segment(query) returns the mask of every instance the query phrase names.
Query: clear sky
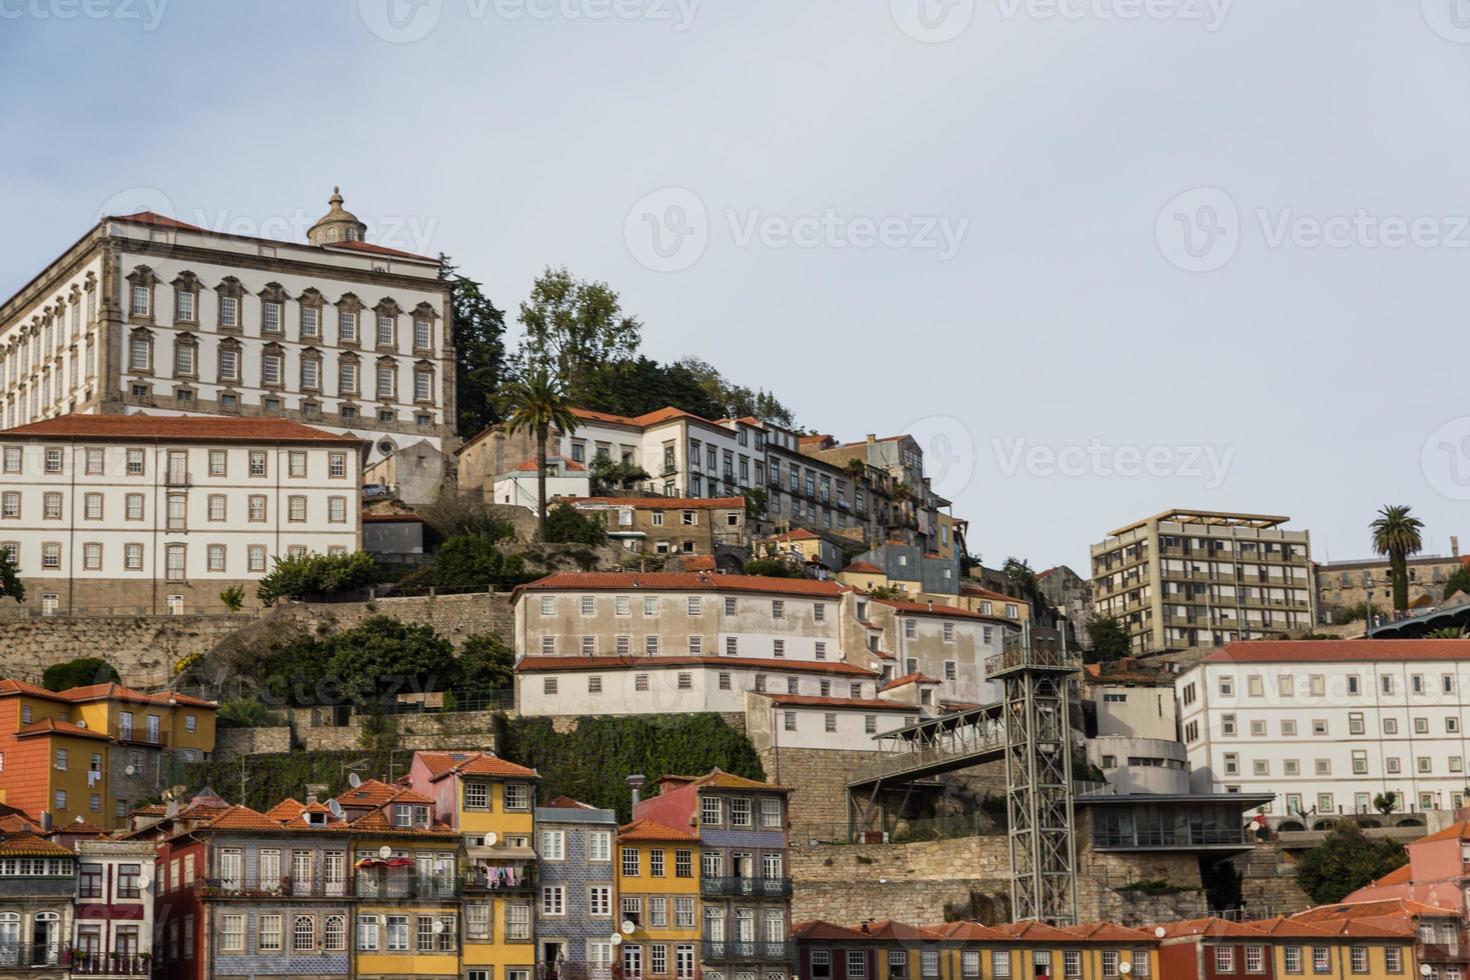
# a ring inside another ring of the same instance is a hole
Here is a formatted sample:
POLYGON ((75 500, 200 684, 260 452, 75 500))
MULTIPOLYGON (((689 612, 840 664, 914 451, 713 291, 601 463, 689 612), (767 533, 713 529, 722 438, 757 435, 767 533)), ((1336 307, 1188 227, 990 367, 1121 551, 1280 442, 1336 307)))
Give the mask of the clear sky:
POLYGON ((0 228, 0 292, 8 296, 107 212, 152 208, 225 230, 300 238, 337 183, 379 242, 452 256, 511 311, 549 263, 611 283, 645 324, 645 352, 662 359, 700 355, 740 383, 774 389, 805 425, 846 438, 915 430, 943 463, 937 483, 972 523, 971 548, 996 564, 1012 553, 1086 570, 1087 546, 1115 526, 1174 505, 1283 514, 1311 531, 1317 559, 1364 556, 1371 515, 1383 503, 1410 503, 1427 522, 1427 549, 1447 552, 1452 533, 1470 550, 1470 402, 1466 399, 1470 7, 1456 0, 419 0, 0 0, 0 228))

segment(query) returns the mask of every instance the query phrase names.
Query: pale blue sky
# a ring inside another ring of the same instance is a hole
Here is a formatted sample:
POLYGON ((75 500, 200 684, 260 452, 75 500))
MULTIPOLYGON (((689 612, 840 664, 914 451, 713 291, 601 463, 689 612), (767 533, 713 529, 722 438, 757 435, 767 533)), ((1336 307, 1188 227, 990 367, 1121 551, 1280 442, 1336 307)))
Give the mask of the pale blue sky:
POLYGON ((1086 570, 1087 545, 1112 527, 1172 505, 1282 513, 1312 532, 1316 558, 1362 556, 1371 513, 1384 502, 1409 503, 1426 519, 1431 550, 1470 530, 1470 440, 1464 373, 1470 230, 1465 161, 1470 158, 1470 17, 1456 21, 1448 0, 978 0, 926 0, 928 19, 915 17, 916 0, 702 0, 620 0, 248 0, 85 0, 31 0, 0 0, 0 175, 0 291, 7 295, 83 233, 107 202, 166 203, 184 220, 288 235, 321 213, 333 183, 390 244, 450 253, 512 311, 545 264, 610 281, 645 324, 645 349, 658 358, 701 355, 742 383, 773 388, 807 424, 849 439, 915 428, 959 456, 940 481, 972 523, 971 547, 995 563, 1012 553, 1086 570), (1107 449, 1206 446, 1227 464, 1220 480, 1185 450, 1155 460, 1178 475, 1121 477, 1083 456, 1080 475, 1059 475, 1026 451, 1084 449, 1094 440, 1107 449), (651 252, 644 213, 697 231, 684 251, 651 252), (1313 222, 1362 213, 1338 248, 1316 241, 1313 222), (786 238, 831 213, 834 231, 804 248, 786 238), (1390 249, 1395 219, 1418 220, 1417 242, 1390 249), (889 243, 863 247, 863 223, 888 220, 889 243), (1194 227, 1193 254, 1179 247, 1184 227, 1194 227))

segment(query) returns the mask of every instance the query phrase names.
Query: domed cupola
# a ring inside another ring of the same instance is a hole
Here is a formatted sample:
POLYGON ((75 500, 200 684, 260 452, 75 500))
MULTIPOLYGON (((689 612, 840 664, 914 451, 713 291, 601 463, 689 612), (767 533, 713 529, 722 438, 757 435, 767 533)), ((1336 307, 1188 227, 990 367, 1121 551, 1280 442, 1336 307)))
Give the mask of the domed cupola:
POLYGON ((365 241, 366 225, 354 215, 343 208, 344 199, 338 187, 334 187, 334 191, 329 201, 330 208, 327 214, 317 221, 307 232, 309 242, 314 245, 322 246, 347 241, 365 241))

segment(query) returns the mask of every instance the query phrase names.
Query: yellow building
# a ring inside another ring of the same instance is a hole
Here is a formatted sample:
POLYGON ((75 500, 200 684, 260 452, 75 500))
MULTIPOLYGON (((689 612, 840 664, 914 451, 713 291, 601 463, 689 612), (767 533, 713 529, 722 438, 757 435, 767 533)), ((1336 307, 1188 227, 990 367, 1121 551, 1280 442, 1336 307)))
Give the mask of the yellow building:
POLYGON ((699 960, 700 920, 700 840, 694 833, 645 820, 636 820, 619 829, 616 874, 616 926, 620 936, 619 960, 626 976, 693 978, 699 960))
POLYGON ((408 781, 411 790, 429 800, 435 818, 459 835, 465 856, 463 968, 470 980, 529 980, 537 961, 535 924, 536 866, 534 811, 539 774, 487 752, 417 752, 411 765, 408 781))
POLYGON ((0 801, 36 816, 45 809, 58 824, 83 820, 105 829, 118 828, 137 801, 155 796, 176 782, 180 764, 205 759, 214 749, 217 704, 175 692, 145 693, 111 683, 53 692, 18 680, 0 680, 0 764, 7 775, 0 789, 0 801))

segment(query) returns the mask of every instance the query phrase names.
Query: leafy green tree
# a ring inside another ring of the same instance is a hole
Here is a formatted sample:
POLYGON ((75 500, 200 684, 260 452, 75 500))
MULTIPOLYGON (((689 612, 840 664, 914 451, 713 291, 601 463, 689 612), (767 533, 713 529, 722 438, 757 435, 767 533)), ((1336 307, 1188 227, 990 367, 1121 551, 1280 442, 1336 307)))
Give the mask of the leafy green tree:
POLYGON ((879 585, 871 587, 868 591, 868 595, 874 599, 904 600, 908 597, 902 589, 895 585, 879 585))
POLYGON ((521 304, 519 319, 525 330, 521 353, 526 377, 543 369, 573 392, 598 365, 626 361, 636 354, 640 340, 641 324, 622 310, 619 295, 605 283, 576 280, 565 267, 558 269, 547 268, 533 285, 529 299, 521 304))
POLYGON ((545 519, 545 530, 542 538, 548 542, 569 543, 577 543, 594 546, 604 544, 607 537, 605 528, 600 522, 569 504, 563 503, 553 507, 545 519))
POLYGON ((480 283, 461 275, 448 256, 440 255, 440 277, 453 283, 453 338, 457 360, 456 397, 458 434, 466 440, 501 418, 496 394, 505 381, 507 369, 504 339, 504 315, 483 293, 480 283))
POLYGON ((537 367, 511 387, 510 399, 514 407, 507 423, 507 429, 511 433, 529 429, 535 435, 537 447, 538 526, 540 539, 546 542, 548 530, 546 485, 547 467, 547 446, 553 427, 569 435, 577 428, 577 420, 565 396, 562 384, 555 379, 545 367, 537 367))
POLYGON ((120 676, 114 667, 103 659, 95 657, 84 657, 47 667, 43 673, 42 684, 47 690, 57 692, 76 687, 107 683, 120 683, 120 676))
POLYGON ((1407 860, 1407 854, 1402 844, 1396 841, 1369 838, 1354 822, 1346 821, 1337 824, 1317 846, 1306 851, 1297 865, 1297 880, 1300 887, 1318 904, 1338 903, 1351 892, 1403 865, 1407 860))
POLYGON ((1457 593, 1462 593, 1470 595, 1470 564, 1463 564, 1446 579, 1443 597, 1445 601, 1457 593))
POLYGON ((744 562, 743 571, 745 575, 781 578, 806 578, 804 570, 796 563, 772 558, 762 558, 744 562))
POLYGON ((476 634, 465 638, 458 656, 459 677, 457 686, 463 690, 478 691, 496 691, 512 689, 514 674, 514 651, 498 634, 476 634))
POLYGON ((721 403, 711 399, 695 377, 679 364, 661 364, 645 356, 640 355, 631 359, 605 363, 584 371, 569 394, 579 407, 625 416, 634 417, 669 406, 706 418, 718 418, 723 414, 721 403))
POLYGON ((1124 626, 1117 618, 1109 616, 1095 617, 1086 627, 1092 646, 1087 659, 1088 663, 1109 663, 1128 656, 1130 649, 1130 639, 1124 626))
POLYGON ((686 357, 674 366, 682 368, 697 380, 708 399, 719 406, 718 415, 727 418, 741 418, 752 417, 789 428, 795 428, 795 415, 772 394, 762 389, 753 390, 748 387, 733 384, 724 378, 714 366, 698 358, 686 357))
POLYGON ((281 724, 282 719, 279 714, 269 709, 258 698, 248 697, 239 697, 223 702, 216 716, 217 724, 222 728, 268 727, 281 724))
POLYGON ((1369 525, 1372 532, 1372 545, 1376 553, 1388 556, 1393 595, 1393 608, 1398 611, 1408 610, 1408 583, 1407 558, 1422 550, 1422 521, 1412 516, 1410 507, 1405 505, 1387 505, 1379 510, 1379 516, 1369 525))
POLYGON ((491 584, 501 587, 520 583, 529 580, 522 555, 502 553, 488 539, 475 535, 459 535, 445 541, 438 552, 433 569, 433 584, 440 588, 483 588, 491 584))
POLYGON ((245 592, 243 586, 235 585, 222 590, 219 594, 220 600, 229 612, 236 613, 242 609, 245 601, 245 592))
POLYGON ((373 559, 363 551, 341 555, 325 555, 313 553, 297 557, 277 558, 274 568, 258 582, 257 596, 267 608, 283 598, 294 601, 321 600, 333 595, 360 589, 379 581, 380 573, 373 559))
POLYGON ((457 675, 453 645, 427 625, 409 625, 388 617, 376 616, 363 622, 360 626, 332 635, 325 645, 332 651, 327 668, 340 684, 344 698, 360 706, 378 704, 397 693, 443 690, 451 686, 457 675))
POLYGON ((25 596, 25 587, 19 577, 19 569, 15 557, 9 549, 0 549, 0 598, 13 598, 18 601, 23 601, 25 596))
POLYGON ((1373 798, 1373 807, 1381 814, 1386 816, 1392 813, 1398 804, 1398 800, 1397 793, 1390 791, 1384 791, 1373 798))
POLYGON ((597 456, 592 465, 591 472, 594 495, 611 490, 626 490, 633 484, 649 481, 650 476, 642 467, 635 464, 615 461, 605 456, 597 456))

